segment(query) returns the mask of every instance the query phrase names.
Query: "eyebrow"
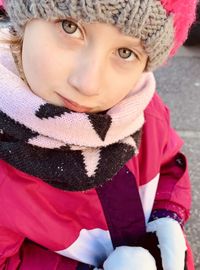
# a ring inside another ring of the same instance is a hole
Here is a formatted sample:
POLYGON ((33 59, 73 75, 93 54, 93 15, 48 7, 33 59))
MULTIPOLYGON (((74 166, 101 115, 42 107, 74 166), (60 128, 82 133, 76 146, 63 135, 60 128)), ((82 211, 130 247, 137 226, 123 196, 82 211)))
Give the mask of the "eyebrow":
POLYGON ((126 42, 128 44, 126 45, 133 48, 137 48, 136 47, 141 49, 142 52, 144 52, 144 48, 143 47, 140 39, 139 38, 135 38, 125 34, 122 32, 121 31, 118 27, 117 30, 120 35, 121 40, 122 42, 126 42))
POLYGON ((141 53, 144 53, 145 51, 140 39, 134 40, 130 40, 130 38, 132 38, 127 36, 127 39, 123 37, 122 36, 121 42, 123 42, 127 44, 127 46, 133 49, 137 48, 138 49, 139 49, 141 53))
POLYGON ((120 35, 122 38, 129 39, 129 40, 126 41, 128 41, 134 43, 136 44, 134 45, 141 45, 141 40, 140 39, 135 37, 135 38, 128 35, 124 33, 117 27, 116 26, 117 31, 120 35), (130 41, 130 40, 131 39, 135 39, 135 41, 130 41))
POLYGON ((121 32, 119 32, 120 35, 122 39, 128 43, 130 43, 136 45, 142 45, 141 42, 142 41, 138 38, 135 38, 124 34, 121 32))

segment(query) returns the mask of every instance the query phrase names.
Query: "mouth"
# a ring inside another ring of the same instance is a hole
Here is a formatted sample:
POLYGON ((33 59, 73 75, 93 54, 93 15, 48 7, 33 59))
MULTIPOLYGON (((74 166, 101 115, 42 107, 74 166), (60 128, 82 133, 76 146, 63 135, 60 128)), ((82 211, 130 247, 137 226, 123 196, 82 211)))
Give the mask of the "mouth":
POLYGON ((59 94, 58 94, 62 101, 64 105, 64 107, 65 107, 70 110, 81 113, 91 112, 92 110, 92 108, 86 107, 79 104, 62 96, 59 94))

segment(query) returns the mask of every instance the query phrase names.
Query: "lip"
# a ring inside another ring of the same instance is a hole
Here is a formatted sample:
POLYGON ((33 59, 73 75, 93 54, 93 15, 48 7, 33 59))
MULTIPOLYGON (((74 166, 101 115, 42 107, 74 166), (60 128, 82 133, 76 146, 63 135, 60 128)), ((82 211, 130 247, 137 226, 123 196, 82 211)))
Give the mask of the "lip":
POLYGON ((73 101, 66 98, 65 98, 59 94, 58 94, 62 100, 64 104, 65 107, 73 111, 81 113, 89 112, 93 109, 92 108, 86 107, 79 104, 73 101))

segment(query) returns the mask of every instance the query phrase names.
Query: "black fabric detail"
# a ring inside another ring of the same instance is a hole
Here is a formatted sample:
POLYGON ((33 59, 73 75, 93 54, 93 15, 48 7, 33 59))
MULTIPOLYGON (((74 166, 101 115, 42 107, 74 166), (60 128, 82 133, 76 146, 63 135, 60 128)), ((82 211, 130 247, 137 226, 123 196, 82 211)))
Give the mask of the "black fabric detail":
POLYGON ((41 105, 40 107, 35 113, 36 116, 41 119, 46 119, 50 118, 59 117, 66 113, 70 113, 73 112, 68 109, 64 107, 60 107, 52 104, 46 103, 48 104, 41 105))
POLYGON ((94 266, 88 265, 89 264, 79 263, 76 269, 77 270, 90 270, 94 269, 94 266))
POLYGON ((185 256, 185 261, 184 270, 189 270, 187 266, 187 258, 188 260, 187 255, 187 251, 186 249, 185 256))
POLYGON ((176 156, 176 162, 177 166, 178 166, 184 169, 186 166, 186 161, 185 157, 182 153, 178 153, 176 156))
POLYGON ((138 241, 137 245, 142 247, 148 250, 154 258, 156 262, 156 266, 158 270, 163 270, 161 254, 159 247, 159 243, 158 239, 156 235, 156 233, 154 233, 148 232, 150 233, 146 233, 146 235, 138 241))
POLYGON ((89 114, 88 117, 94 129, 98 135, 100 137, 102 141, 104 141, 107 133, 112 123, 112 119, 109 115, 105 114, 89 114))
POLYGON ((14 120, 7 115, 1 111, 0 112, 0 131, 1 129, 0 141, 13 141, 11 142, 17 141, 21 141, 25 142, 29 140, 31 138, 35 137, 39 135, 39 133, 35 132, 28 128, 24 125, 14 120))

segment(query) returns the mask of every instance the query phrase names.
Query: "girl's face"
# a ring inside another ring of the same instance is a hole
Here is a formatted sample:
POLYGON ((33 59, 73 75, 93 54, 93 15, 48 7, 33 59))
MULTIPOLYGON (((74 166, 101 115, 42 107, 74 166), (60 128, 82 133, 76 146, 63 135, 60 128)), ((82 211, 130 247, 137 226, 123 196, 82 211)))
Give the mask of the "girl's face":
POLYGON ((36 19, 29 22, 25 29, 22 53, 22 63, 23 69, 27 82, 34 93, 49 102, 56 105, 63 106, 71 110, 79 112, 97 112, 104 111, 112 107, 124 98, 133 89, 145 68, 147 60, 147 56, 143 49, 139 39, 123 35, 117 28, 111 25, 99 23, 79 23, 71 19, 50 22, 36 19))

